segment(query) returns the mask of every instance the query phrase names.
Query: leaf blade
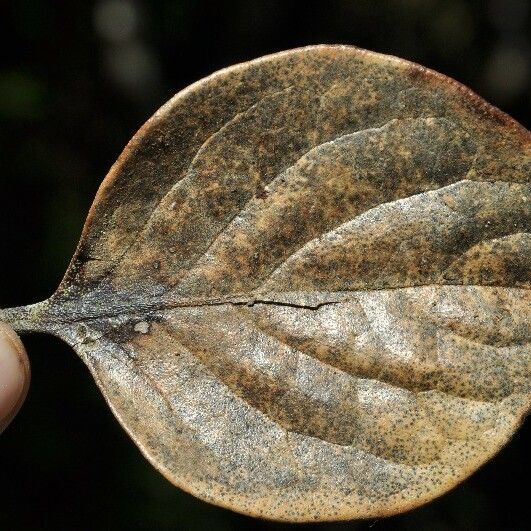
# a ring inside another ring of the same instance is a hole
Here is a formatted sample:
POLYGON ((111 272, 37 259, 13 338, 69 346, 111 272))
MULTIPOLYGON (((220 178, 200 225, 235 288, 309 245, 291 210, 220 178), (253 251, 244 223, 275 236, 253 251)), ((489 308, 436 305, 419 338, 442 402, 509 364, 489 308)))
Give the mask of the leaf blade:
POLYGON ((133 139, 105 180, 88 217, 81 243, 59 290, 33 319, 72 345, 90 369, 114 413, 148 459, 173 483, 204 499, 241 512, 279 520, 304 521, 384 516, 420 505, 450 489, 501 449, 529 409, 531 394, 529 256, 531 139, 528 131, 456 82, 411 63, 349 47, 319 46, 285 52, 226 69, 186 89, 158 111, 133 139))

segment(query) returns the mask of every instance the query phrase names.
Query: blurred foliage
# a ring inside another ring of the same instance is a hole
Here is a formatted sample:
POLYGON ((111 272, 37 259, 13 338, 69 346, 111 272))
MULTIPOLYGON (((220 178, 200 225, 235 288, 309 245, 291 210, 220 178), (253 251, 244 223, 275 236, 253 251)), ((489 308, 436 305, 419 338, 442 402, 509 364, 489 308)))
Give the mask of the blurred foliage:
MULTIPOLYGON (((465 83, 529 127, 531 112, 530 4, 528 0, 341 0, 296 2, 285 0, 239 0, 216 3, 204 0, 102 0, 98 1, 4 0, 0 4, 0 26, 5 43, 0 52, 0 178, 2 186, 0 217, 1 260, 0 303, 4 307, 43 300, 54 291, 74 250, 86 214, 99 183, 131 136, 152 112, 178 90, 216 69, 276 51, 313 43, 344 43, 401 56, 441 71, 465 83)), ((25 409, 0 440, 0 530, 98 530, 235 529, 280 530, 291 526, 253 520, 204 504, 170 485, 145 461, 112 416, 86 370, 67 347, 50 337, 25 338, 33 366, 33 384, 25 409)), ((527 477, 530 427, 525 426, 507 448, 467 482, 448 495, 419 510, 385 520, 307 526, 312 529, 430 530, 525 529, 529 520, 527 477)))

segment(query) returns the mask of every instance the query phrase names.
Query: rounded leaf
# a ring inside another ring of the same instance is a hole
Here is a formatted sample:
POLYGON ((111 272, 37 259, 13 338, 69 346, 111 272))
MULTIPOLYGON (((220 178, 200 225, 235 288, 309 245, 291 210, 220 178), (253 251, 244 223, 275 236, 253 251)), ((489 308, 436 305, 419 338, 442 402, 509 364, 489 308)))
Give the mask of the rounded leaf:
POLYGON ((316 46, 280 53, 220 71, 179 93, 150 119, 134 137, 107 176, 92 207, 79 248, 59 291, 39 310, 44 327, 68 341, 86 362, 112 409, 144 454, 170 481, 205 500, 251 515, 281 520, 310 521, 384 516, 412 508, 445 493, 493 456, 511 436, 530 407, 530 186, 531 138, 528 131, 455 81, 406 61, 344 46, 316 46))

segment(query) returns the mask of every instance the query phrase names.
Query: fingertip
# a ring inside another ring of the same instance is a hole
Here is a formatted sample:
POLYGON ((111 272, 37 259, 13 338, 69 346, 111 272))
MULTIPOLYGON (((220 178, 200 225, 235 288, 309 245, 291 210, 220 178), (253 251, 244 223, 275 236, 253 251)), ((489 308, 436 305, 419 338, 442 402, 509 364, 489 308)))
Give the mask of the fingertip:
POLYGON ((30 370, 29 361, 24 347, 20 339, 14 330, 7 323, 0 322, 0 432, 9 424, 20 408, 26 396, 29 385, 30 377, 30 370))

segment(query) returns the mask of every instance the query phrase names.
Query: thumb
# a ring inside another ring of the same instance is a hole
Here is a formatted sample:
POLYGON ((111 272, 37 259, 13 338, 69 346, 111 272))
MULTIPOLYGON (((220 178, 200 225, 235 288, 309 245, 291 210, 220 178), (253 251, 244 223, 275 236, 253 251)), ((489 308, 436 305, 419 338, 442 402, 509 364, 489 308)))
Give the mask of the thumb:
POLYGON ((19 410, 26 396, 30 379, 30 368, 29 363, 25 349, 20 339, 14 330, 7 323, 0 322, 0 432, 4 430, 19 410))

